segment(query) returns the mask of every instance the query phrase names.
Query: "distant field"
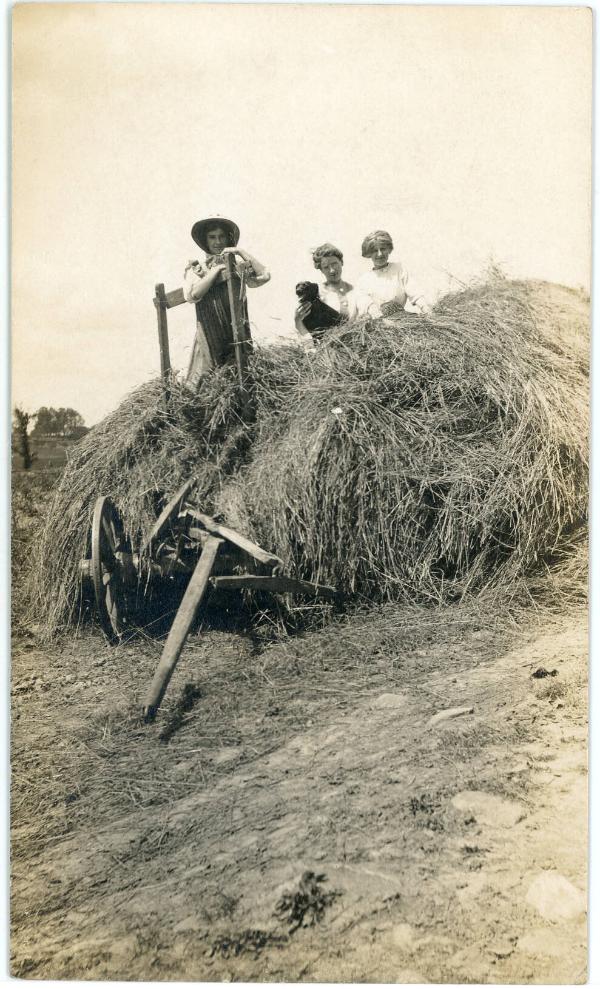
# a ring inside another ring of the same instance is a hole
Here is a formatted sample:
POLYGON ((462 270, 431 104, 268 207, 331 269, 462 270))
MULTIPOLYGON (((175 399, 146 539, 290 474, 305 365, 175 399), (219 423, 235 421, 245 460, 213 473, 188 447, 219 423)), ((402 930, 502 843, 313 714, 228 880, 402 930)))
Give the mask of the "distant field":
MULTIPOLYGON (((68 452, 77 441, 69 438, 48 437, 36 438, 31 437, 30 442, 34 460, 31 470, 36 471, 41 471, 60 468, 66 463, 68 452)), ((22 458, 20 454, 13 450, 12 455, 12 471, 23 471, 22 458)))

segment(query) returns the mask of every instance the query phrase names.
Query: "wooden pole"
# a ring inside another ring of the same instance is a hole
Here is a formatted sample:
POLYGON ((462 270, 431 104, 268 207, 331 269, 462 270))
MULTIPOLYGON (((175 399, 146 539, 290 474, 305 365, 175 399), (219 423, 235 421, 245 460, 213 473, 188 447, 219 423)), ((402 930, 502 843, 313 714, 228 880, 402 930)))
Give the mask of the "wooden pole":
POLYGON ((160 283, 155 286, 155 291, 154 304, 156 308, 158 328, 161 370, 166 398, 169 396, 168 383, 171 367, 170 361, 167 318, 167 302, 164 284, 160 283))
POLYGON ((191 506, 188 510, 189 515, 198 520, 210 534, 230 542, 258 561, 270 567, 272 571, 276 570, 280 572, 283 568, 283 561, 277 556, 266 551, 236 531, 217 522, 213 518, 202 513, 191 506))
POLYGON ((234 256, 230 254, 224 254, 228 292, 228 296, 231 318, 238 375, 239 388, 242 407, 245 411, 247 404, 246 381, 246 357, 244 340, 238 318, 238 312, 234 296, 233 279, 234 256))
POLYGON ((183 649, 192 624, 204 597, 215 561, 223 540, 210 535, 205 543, 168 636, 160 661, 147 694, 143 712, 144 719, 147 723, 153 720, 159 707, 183 649))

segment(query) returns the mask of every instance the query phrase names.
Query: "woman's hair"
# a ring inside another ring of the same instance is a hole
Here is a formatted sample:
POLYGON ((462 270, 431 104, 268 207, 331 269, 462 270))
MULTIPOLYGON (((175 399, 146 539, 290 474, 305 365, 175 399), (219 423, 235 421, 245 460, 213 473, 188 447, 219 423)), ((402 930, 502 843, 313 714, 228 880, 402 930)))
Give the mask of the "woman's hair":
POLYGON ((370 257, 376 241, 385 241, 389 246, 390 250, 393 250, 393 242, 389 232, 382 230, 376 230, 365 237, 362 243, 362 257, 370 257))
POLYGON ((206 238, 210 233, 216 230, 220 230, 227 236, 228 246, 234 246, 234 239, 232 231, 225 225, 218 222, 216 222, 205 229, 206 238))
POLYGON ((343 254, 339 249, 330 243, 324 243, 315 249, 312 253, 314 267, 320 270, 322 261, 327 257, 333 256, 339 259, 343 264, 343 254))

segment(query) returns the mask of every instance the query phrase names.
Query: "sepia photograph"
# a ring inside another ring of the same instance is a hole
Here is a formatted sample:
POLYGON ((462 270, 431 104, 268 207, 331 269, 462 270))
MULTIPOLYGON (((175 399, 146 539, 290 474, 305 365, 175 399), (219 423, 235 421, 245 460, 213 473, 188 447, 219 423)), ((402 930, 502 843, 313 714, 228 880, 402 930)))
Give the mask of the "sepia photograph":
POLYGON ((10 474, 10 976, 19 980, 375 984, 585 984, 588 978, 588 540, 592 222, 592 9, 581 6, 433 6, 389 3, 30 2, 11 7, 10 474))

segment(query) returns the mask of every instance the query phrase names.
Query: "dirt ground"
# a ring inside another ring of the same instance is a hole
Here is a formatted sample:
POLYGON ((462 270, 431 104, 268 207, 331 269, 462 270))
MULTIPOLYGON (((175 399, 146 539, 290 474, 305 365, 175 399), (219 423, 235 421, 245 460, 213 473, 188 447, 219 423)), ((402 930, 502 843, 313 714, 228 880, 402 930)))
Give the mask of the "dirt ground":
POLYGON ((341 620, 321 631, 268 644, 252 636, 203 628, 189 641, 155 725, 143 726, 139 718, 143 694, 162 648, 151 638, 111 648, 92 630, 43 647, 33 630, 20 630, 12 658, 12 975, 32 979, 196 980, 205 981, 581 983, 586 981, 587 757, 587 625, 583 607, 559 617, 533 611, 518 623, 472 606, 428 612, 388 608, 341 620))

